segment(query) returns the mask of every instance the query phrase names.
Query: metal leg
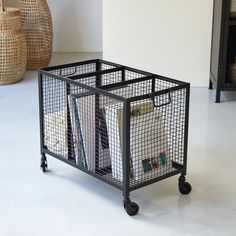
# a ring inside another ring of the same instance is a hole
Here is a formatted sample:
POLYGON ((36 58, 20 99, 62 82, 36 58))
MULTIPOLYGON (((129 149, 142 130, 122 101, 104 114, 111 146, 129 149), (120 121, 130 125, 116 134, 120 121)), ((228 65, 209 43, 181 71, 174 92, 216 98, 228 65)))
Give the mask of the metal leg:
POLYGON ((131 201, 129 196, 124 196, 123 204, 125 205, 126 204, 130 203, 131 201))
POLYGON ((214 102, 219 103, 220 103, 220 100, 221 92, 217 87, 216 92, 216 101, 214 102))
POLYGON ((213 89, 213 84, 211 80, 209 78, 209 89, 213 89))
POLYGON ((128 215, 133 216, 137 214, 139 210, 139 206, 134 202, 131 202, 130 197, 129 199, 130 189, 130 177, 131 173, 130 152, 130 145, 129 147, 130 139, 130 104, 129 102, 125 102, 123 106, 123 156, 123 164, 122 162, 123 170, 123 194, 124 198, 123 202, 124 208, 126 211, 128 215))
MULTIPOLYGON (((95 172, 98 173, 99 173, 99 147, 100 131, 99 133, 100 127, 100 119, 99 115, 100 107, 100 95, 96 93, 95 96, 95 131, 95 172)), ((101 77, 102 76, 98 75, 96 77, 96 87, 102 86, 101 85, 101 77)), ((96 64, 96 71, 100 71, 101 69, 101 63, 98 61, 96 64)))
POLYGON ((41 167, 43 172, 47 172, 46 171, 48 167, 47 163, 47 159, 45 153, 43 153, 41 157, 41 162, 40 167, 41 167))

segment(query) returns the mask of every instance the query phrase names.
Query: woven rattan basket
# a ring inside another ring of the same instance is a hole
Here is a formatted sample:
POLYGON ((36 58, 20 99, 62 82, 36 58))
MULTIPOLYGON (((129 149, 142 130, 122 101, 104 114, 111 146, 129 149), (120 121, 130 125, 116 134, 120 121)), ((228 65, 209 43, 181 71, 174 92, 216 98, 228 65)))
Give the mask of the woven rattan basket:
POLYGON ((228 67, 228 81, 231 83, 236 83, 236 63, 230 63, 228 67))
POLYGON ((230 12, 230 16, 234 18, 236 17, 236 0, 231 0, 230 12))
POLYGON ((52 51, 53 30, 52 29, 52 20, 50 12, 46 0, 19 0, 19 7, 21 11, 21 19, 23 31, 26 33, 27 45, 28 56, 27 57, 27 69, 31 70, 38 69, 43 67, 47 67, 51 59, 52 51))
POLYGON ((20 17, 20 13, 19 9, 13 8, 3 8, 2 0, 0 2, 0 85, 2 85, 14 83, 22 79, 24 73, 26 68, 27 49, 25 35, 22 33, 21 28, 20 17))

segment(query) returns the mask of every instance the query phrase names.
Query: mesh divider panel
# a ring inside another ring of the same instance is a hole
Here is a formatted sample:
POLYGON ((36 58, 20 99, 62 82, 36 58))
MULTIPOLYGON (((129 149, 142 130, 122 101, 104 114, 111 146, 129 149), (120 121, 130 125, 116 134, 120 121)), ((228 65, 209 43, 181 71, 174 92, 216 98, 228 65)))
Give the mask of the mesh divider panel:
MULTIPOLYGON (((122 171, 122 156, 120 142, 121 142, 120 138, 121 132, 120 134, 118 128, 117 123, 117 116, 114 114, 110 114, 108 111, 109 108, 115 106, 123 107, 123 103, 119 101, 106 96, 101 95, 99 99, 99 109, 96 110, 97 116, 97 121, 99 125, 99 132, 100 137, 99 141, 99 145, 96 146, 96 150, 99 155, 99 160, 106 159, 100 163, 106 163, 111 168, 100 170, 100 173, 106 177, 111 179, 116 182, 120 182, 120 179, 116 178, 116 174, 122 171)), ((113 93, 120 95, 125 91, 123 90, 117 90, 113 93)), ((119 121, 122 122, 122 120, 119 121)))
POLYGON ((131 80, 136 78, 140 78, 145 76, 145 74, 140 73, 136 72, 126 69, 125 72, 125 76, 126 80, 131 80))
POLYGON ((101 85, 107 85, 117 83, 122 81, 122 72, 120 71, 116 72, 114 72, 102 75, 101 78, 101 85))
POLYGON ((116 67, 105 63, 101 63, 101 68, 102 70, 106 70, 111 69, 116 67))

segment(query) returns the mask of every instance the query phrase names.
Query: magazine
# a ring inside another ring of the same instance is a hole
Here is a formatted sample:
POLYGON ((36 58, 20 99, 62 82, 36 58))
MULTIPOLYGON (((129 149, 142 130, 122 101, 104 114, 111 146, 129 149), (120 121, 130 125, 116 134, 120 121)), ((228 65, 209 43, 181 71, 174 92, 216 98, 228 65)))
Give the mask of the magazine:
MULTIPOLYGON (((136 180, 142 180, 150 177, 154 177, 159 175, 163 169, 169 166, 170 160, 168 156, 168 151, 167 138, 165 133, 164 124, 158 114, 157 110, 154 108, 153 101, 149 100, 144 102, 142 101, 131 105, 130 132, 130 157, 131 165, 130 167, 132 172, 130 176, 136 180)), ((123 116, 123 107, 119 104, 114 104, 109 106, 105 107, 106 119, 109 141, 110 153, 112 168, 112 177, 122 182, 123 180, 123 172, 122 165, 123 161, 122 156, 122 144, 123 126, 122 122, 123 116)))
POLYGON ((53 112, 45 114, 44 121, 46 128, 44 129, 45 133, 44 140, 45 144, 50 151, 55 153, 65 158, 68 158, 68 147, 67 142, 68 144, 67 135, 67 111, 65 108, 64 110, 58 111, 53 112), (60 127, 58 128, 55 127, 60 127))

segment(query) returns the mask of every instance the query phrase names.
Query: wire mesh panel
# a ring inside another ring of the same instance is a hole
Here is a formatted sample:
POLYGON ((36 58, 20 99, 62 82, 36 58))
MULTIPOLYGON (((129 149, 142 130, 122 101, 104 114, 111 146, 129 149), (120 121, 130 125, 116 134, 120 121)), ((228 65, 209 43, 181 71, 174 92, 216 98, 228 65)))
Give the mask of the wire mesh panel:
POLYGON ((188 84, 183 83, 123 66, 99 60, 93 60, 87 62, 77 63, 44 69, 40 72, 42 89, 40 98, 43 106, 42 112, 43 136, 42 145, 45 152, 70 161, 73 165, 87 172, 96 175, 110 183, 116 184, 122 187, 125 181, 125 175, 129 180, 129 184, 131 188, 152 180, 157 180, 170 174, 185 169, 186 145, 186 128, 188 84), (127 104, 129 104, 128 116, 125 118, 124 114, 127 104), (124 137, 130 142, 124 143, 124 137), (129 168, 123 168, 128 163, 129 168), (129 173, 123 173, 125 169, 129 173))
POLYGON ((144 99, 140 101, 135 101, 131 103, 130 118, 130 157, 132 161, 131 170, 132 175, 131 182, 131 186, 134 186, 139 183, 147 181, 167 175, 179 169, 183 169, 184 153, 185 112, 186 98, 186 90, 183 89, 179 91, 169 92, 162 95, 155 96, 151 99, 144 99))
POLYGON ((67 125, 67 111, 66 88, 66 84, 64 81, 58 80, 52 77, 47 76, 43 76, 43 96, 44 126, 44 143, 47 148, 51 151, 68 159, 68 134, 70 131, 67 125))

